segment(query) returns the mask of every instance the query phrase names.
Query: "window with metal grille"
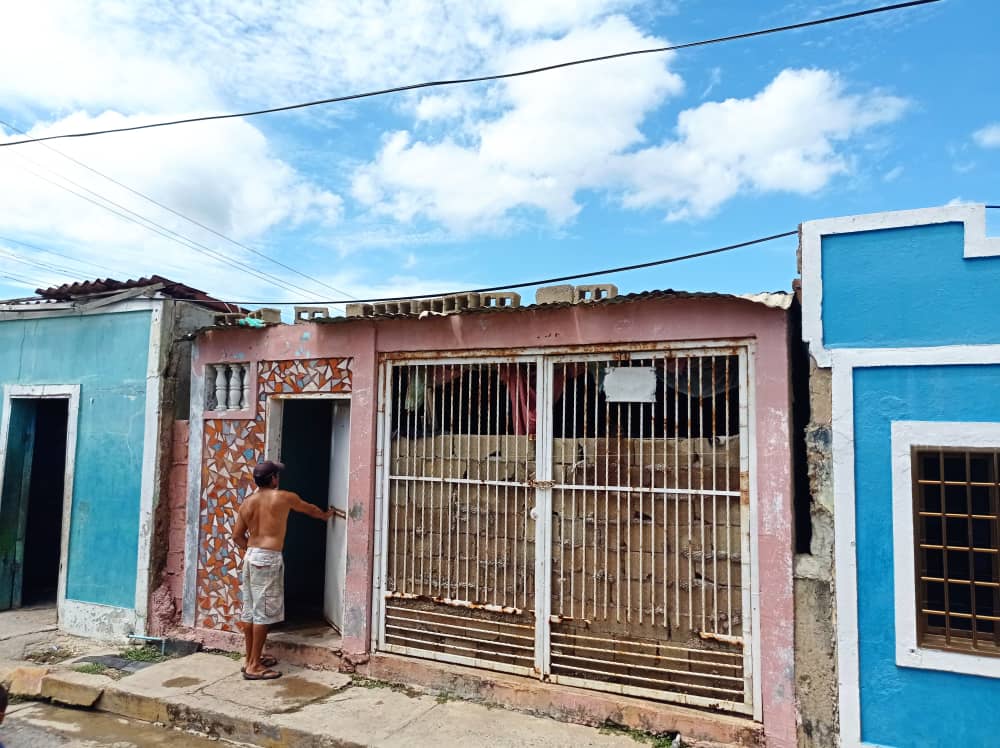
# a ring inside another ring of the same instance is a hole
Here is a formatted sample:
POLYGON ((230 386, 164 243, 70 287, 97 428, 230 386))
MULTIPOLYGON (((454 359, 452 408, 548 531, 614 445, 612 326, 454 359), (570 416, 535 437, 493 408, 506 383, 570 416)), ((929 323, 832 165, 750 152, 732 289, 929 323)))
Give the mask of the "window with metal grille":
POLYGON ((913 463, 917 587, 916 604, 918 642, 924 647, 1000 656, 1000 497, 1000 450, 979 450, 914 448, 912 452, 913 463))

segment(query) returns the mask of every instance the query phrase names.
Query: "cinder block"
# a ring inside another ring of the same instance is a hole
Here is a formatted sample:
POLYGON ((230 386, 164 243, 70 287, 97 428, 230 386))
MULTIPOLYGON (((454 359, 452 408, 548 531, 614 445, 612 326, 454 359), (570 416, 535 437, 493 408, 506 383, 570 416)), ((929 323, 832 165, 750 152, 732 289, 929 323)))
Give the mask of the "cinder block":
POLYGON ((565 303, 574 303, 576 300, 576 291, 573 285, 558 285, 543 287, 536 290, 535 303, 540 304, 565 303))
POLYGON ((282 320, 281 315, 281 310, 272 308, 261 308, 252 312, 248 316, 251 318, 258 319, 267 324, 280 324, 282 320))
POLYGON ((347 317, 368 317, 373 316, 374 308, 372 304, 356 303, 348 303, 345 310, 347 317))
POLYGON ((575 297, 574 301, 585 302, 589 302, 616 297, 618 294, 617 286, 610 284, 589 284, 575 287, 575 297))
POLYGON ((522 304, 520 294, 513 292, 500 292, 496 293, 482 294, 482 306, 487 307, 518 307, 522 304))
POLYGON ((312 306, 294 306, 294 321, 296 324, 310 321, 319 317, 329 317, 329 311, 326 307, 312 306))

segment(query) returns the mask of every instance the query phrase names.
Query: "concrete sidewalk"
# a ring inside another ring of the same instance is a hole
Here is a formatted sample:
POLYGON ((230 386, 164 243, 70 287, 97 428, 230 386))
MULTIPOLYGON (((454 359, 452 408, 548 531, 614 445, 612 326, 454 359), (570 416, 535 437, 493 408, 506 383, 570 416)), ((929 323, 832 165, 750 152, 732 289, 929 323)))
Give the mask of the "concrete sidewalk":
MULTIPOLYGON (((632 737, 512 711, 436 696, 332 671, 303 669, 282 664, 283 678, 266 682, 246 682, 240 674, 240 662, 226 655, 199 653, 151 665, 117 681, 105 675, 76 672, 73 660, 50 666, 34 666, 17 662, 0 663, 0 678, 22 697, 93 708, 116 715, 202 733, 230 741, 271 748, 282 746, 368 746, 413 748, 451 746, 556 746, 636 748, 642 736, 632 737)), ((654 744, 665 747, 671 743, 663 738, 654 744)))

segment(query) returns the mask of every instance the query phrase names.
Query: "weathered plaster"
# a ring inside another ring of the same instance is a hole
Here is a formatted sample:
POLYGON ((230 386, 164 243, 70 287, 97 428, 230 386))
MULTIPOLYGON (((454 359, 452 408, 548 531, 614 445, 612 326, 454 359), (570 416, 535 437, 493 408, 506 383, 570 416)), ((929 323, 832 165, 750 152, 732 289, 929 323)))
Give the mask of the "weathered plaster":
POLYGON ((810 420, 803 435, 807 452, 811 529, 810 552, 795 556, 795 631, 796 699, 798 715, 798 743, 803 748, 825 748, 838 744, 837 678, 835 621, 832 614, 835 602, 833 555, 834 545, 832 455, 832 416, 831 371, 817 367, 814 360, 810 358, 809 389, 810 420))
POLYGON ((751 529, 758 553, 754 580, 757 587, 759 666, 756 679, 760 689, 764 726, 771 747, 795 745, 791 497, 792 491, 788 367, 787 313, 743 300, 717 299, 662 299, 635 303, 435 317, 425 319, 353 320, 349 322, 270 327, 263 330, 209 330, 199 337, 192 363, 192 416, 188 500, 187 575, 184 595, 186 624, 195 622, 194 575, 197 562, 198 523, 197 502, 200 495, 202 372, 204 364, 238 359, 276 361, 298 358, 346 357, 352 359, 352 404, 348 526, 348 560, 343 651, 360 654, 368 651, 371 634, 372 563, 374 558, 377 379, 378 355, 424 351, 461 353, 478 350, 538 350, 675 341, 754 340, 752 397, 757 416, 754 426, 760 443, 756 445, 755 526, 751 529))

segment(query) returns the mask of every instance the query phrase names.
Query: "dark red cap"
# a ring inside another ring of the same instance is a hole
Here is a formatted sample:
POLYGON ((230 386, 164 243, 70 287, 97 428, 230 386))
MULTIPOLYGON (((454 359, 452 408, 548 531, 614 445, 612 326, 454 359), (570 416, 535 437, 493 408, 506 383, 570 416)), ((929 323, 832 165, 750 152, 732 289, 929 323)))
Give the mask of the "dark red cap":
POLYGON ((257 464, 253 471, 253 476, 255 480, 265 480, 270 477, 279 473, 285 469, 284 463, 266 460, 257 464))

